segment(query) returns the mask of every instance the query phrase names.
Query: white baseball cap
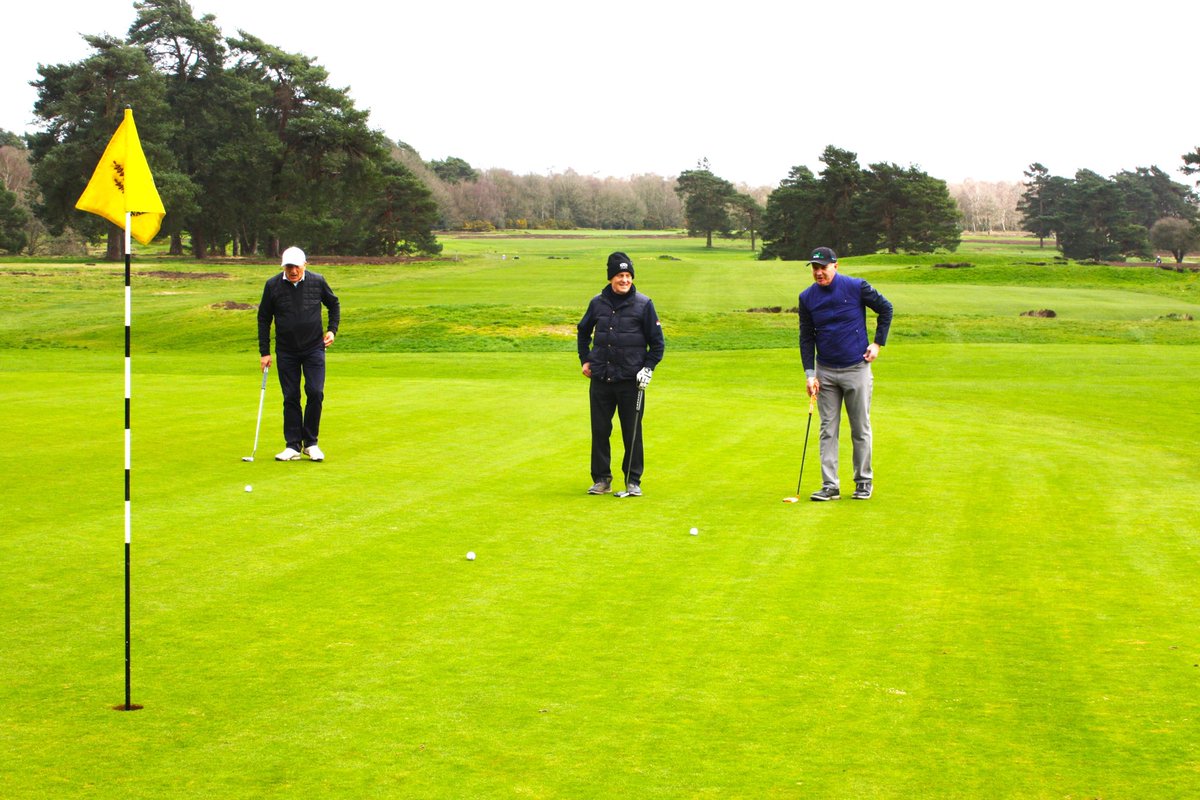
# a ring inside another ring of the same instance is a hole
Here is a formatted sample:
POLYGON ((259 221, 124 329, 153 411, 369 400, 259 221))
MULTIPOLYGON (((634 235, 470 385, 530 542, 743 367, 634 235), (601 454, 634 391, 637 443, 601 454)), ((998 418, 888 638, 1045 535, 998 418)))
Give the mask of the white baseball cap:
POLYGON ((281 266, 295 265, 296 266, 304 266, 306 263, 306 257, 304 252, 300 248, 292 246, 286 249, 282 254, 282 262, 281 266))

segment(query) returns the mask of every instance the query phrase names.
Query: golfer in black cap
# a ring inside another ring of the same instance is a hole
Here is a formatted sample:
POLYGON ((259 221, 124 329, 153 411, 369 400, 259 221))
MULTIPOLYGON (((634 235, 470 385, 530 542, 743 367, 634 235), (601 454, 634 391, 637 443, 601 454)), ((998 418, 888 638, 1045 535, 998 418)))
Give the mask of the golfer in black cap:
POLYGON ((614 410, 618 414, 625 451, 622 465, 627 495, 642 496, 640 485, 643 469, 643 448, 641 422, 645 403, 643 391, 641 414, 637 410, 638 393, 649 385, 654 370, 664 356, 665 341, 652 299, 637 291, 633 284, 634 274, 633 261, 623 252, 614 252, 608 257, 607 270, 609 285, 593 298, 577 327, 578 352, 584 376, 590 378, 591 454, 591 477, 594 483, 588 490, 589 494, 604 494, 611 491, 610 440, 614 410))
POLYGON ((820 445, 823 486, 811 495, 813 501, 839 500, 838 457, 841 409, 844 402, 852 436, 855 490, 852 499, 868 500, 873 492, 872 443, 870 408, 873 389, 871 365, 886 342, 893 314, 893 306, 865 280, 838 274, 837 255, 829 247, 818 247, 812 254, 810 261, 814 283, 799 295, 799 344, 808 394, 816 396, 820 415, 820 445), (877 314, 875 336, 868 342, 866 320, 867 307, 877 314))

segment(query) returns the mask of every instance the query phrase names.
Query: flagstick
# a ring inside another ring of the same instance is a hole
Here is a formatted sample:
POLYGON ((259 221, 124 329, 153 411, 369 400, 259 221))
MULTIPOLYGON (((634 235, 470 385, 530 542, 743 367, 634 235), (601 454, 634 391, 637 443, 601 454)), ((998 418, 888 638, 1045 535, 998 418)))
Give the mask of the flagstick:
POLYGON ((131 703, 131 622, 130 601, 131 591, 130 568, 131 534, 131 328, 131 212, 125 212, 125 255, 124 289, 125 295, 125 396, 124 475, 125 491, 124 514, 125 601, 125 703, 118 710, 137 710, 143 707, 131 703))
POLYGON ((135 238, 147 246, 158 232, 166 212, 159 195, 139 140, 131 108, 126 106, 123 119, 106 147, 94 172, 75 206, 79 210, 98 215, 119 227, 124 224, 125 272, 125 528, 125 704, 112 707, 117 710, 136 710, 143 707, 131 703, 131 629, 130 596, 131 504, 130 500, 131 450, 130 414, 131 390, 131 238, 135 236, 132 227, 132 215, 139 214, 139 227, 135 238))

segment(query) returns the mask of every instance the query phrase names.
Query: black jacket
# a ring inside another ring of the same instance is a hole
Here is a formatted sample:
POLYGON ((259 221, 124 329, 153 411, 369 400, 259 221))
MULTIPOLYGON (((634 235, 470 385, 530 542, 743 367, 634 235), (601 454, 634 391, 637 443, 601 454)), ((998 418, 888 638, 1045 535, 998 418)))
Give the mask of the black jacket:
POLYGON ((651 299, 631 286, 630 291, 620 296, 607 285, 603 291, 592 299, 577 327, 577 345, 581 364, 591 363, 591 379, 609 382, 634 379, 642 367, 654 369, 662 359, 665 351, 665 342, 660 322, 651 299))
POLYGON ((258 310, 258 332, 260 355, 270 355, 270 327, 274 319, 276 332, 275 337, 276 351, 303 353, 322 345, 325 328, 322 324, 322 304, 328 309, 328 330, 337 335, 340 322, 340 303, 323 277, 316 272, 306 271, 303 279, 296 285, 291 284, 281 272, 266 281, 258 310))

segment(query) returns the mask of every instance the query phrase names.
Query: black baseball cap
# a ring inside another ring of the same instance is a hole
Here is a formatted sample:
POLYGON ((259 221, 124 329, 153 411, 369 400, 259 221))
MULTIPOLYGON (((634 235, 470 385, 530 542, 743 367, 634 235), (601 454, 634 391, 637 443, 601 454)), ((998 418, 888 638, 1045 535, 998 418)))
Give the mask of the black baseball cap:
POLYGON ((837 255, 833 250, 827 247, 819 247, 814 250, 810 259, 810 264, 818 264, 825 266, 837 262, 837 255))

